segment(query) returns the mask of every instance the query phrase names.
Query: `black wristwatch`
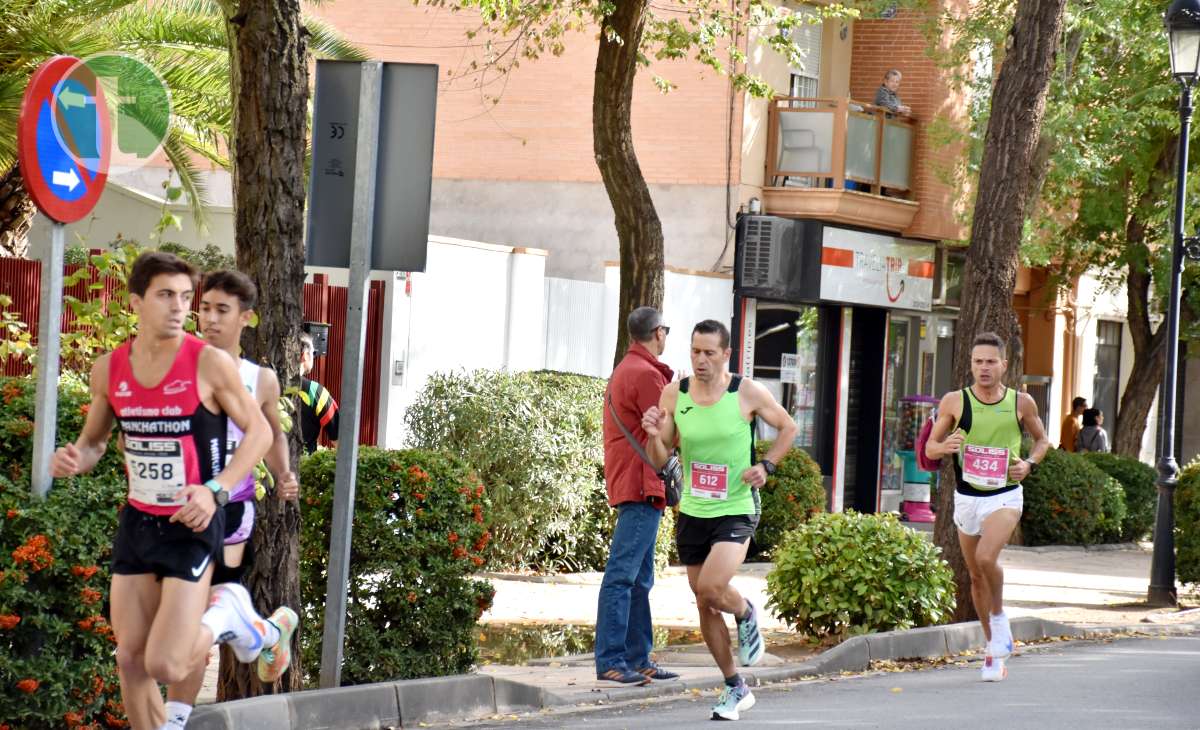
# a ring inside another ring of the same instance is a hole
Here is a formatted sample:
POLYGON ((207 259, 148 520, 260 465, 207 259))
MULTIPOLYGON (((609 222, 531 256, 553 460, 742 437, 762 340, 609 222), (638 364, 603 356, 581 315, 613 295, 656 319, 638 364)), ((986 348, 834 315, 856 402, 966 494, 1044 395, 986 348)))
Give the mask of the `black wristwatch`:
POLYGON ((224 489, 219 483, 214 480, 210 480, 204 484, 213 492, 215 503, 217 507, 224 507, 228 503, 229 497, 229 492, 224 489))
POLYGON ((774 475, 776 473, 777 467, 774 463, 766 459, 762 459, 758 462, 763 466, 764 470, 768 476, 774 475))
POLYGON ((1039 462, 1032 461, 1031 459, 1025 459, 1026 463, 1030 465, 1030 474, 1034 473, 1039 467, 1039 462))

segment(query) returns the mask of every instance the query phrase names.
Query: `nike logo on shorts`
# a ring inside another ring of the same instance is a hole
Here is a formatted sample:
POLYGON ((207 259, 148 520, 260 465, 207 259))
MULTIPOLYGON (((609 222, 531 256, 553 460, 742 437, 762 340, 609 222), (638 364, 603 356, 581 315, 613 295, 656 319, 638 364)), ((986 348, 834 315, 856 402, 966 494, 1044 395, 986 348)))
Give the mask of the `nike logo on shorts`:
POLYGON ((206 568, 211 558, 211 555, 209 555, 197 566, 191 569, 192 577, 200 577, 206 568))

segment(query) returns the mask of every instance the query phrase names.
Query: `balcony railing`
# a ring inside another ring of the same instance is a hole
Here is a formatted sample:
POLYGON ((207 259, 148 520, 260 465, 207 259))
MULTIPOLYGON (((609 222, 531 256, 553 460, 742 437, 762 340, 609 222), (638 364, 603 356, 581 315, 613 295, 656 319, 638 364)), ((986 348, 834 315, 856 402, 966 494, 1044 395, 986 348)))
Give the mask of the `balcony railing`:
POLYGON ((909 117, 896 114, 883 108, 845 98, 776 97, 770 105, 767 163, 767 187, 783 187, 844 189, 897 198, 911 198, 915 122, 909 117))
POLYGON ((915 120, 875 106, 845 98, 778 97, 769 104, 766 176, 761 203, 766 214, 797 218, 807 218, 890 231, 902 235, 910 229, 920 207, 913 193, 915 120))

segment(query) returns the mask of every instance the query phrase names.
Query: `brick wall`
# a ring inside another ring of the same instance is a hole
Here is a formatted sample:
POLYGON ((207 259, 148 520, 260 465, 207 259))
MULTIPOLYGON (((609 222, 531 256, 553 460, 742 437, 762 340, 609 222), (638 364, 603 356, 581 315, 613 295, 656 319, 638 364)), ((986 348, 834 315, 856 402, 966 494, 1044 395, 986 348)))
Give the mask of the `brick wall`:
MULTIPOLYGON (((485 59, 484 36, 468 39, 465 32, 478 26, 476 14, 388 0, 342 0, 311 9, 374 57, 381 60, 439 64, 443 80, 439 88, 434 165, 434 175, 439 178, 487 180, 600 181, 592 149, 592 88, 597 39, 595 31, 567 34, 564 53, 557 57, 547 54, 537 61, 526 60, 506 78, 489 72, 451 81, 447 72, 470 72, 470 63, 485 59), (484 95, 499 96, 499 104, 492 104, 484 95)), ((649 183, 725 185, 727 171, 726 150, 729 80, 691 61, 687 62, 657 62, 649 69, 639 69, 633 108, 634 144, 644 173, 649 183), (677 83, 677 89, 664 97, 651 82, 654 73, 677 83)), ((733 169, 739 171, 738 149, 735 145, 733 169)), ((734 130, 740 132, 740 116, 734 130)))
MULTIPOLYGON (((964 94, 952 90, 946 80, 946 73, 938 68, 926 52, 928 41, 918 24, 924 19, 912 12, 901 10, 894 19, 856 20, 854 27, 850 90, 853 99, 871 102, 886 70, 897 67, 903 75, 899 96, 912 110, 920 125, 916 146, 914 191, 921 208, 906 235, 936 240, 964 238, 967 233, 960 224, 955 210, 961 207, 954 186, 945 182, 949 171, 962 160, 962 146, 950 146, 930 143, 929 122, 940 117, 960 127, 966 123, 966 100, 964 94)), ((959 5, 961 0, 949 0, 950 4, 959 5)))

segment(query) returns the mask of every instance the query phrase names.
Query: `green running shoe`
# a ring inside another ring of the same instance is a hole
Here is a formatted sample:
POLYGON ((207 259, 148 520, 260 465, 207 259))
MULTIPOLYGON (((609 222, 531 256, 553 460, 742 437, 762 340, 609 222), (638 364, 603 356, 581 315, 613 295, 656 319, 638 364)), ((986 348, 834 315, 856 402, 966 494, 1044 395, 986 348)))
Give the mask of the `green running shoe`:
POLYGON ((744 682, 735 687, 725 686, 712 710, 712 719, 734 721, 740 719, 740 713, 753 707, 756 701, 748 686, 744 682))

